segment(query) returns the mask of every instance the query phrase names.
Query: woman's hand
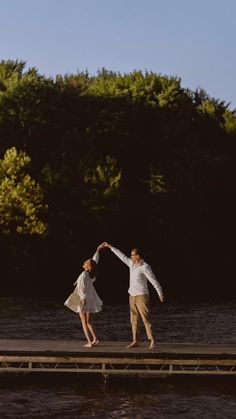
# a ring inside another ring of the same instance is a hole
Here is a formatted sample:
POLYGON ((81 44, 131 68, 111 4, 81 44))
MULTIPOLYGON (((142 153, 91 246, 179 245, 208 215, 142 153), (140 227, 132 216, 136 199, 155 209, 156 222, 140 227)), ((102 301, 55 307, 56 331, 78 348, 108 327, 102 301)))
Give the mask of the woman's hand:
POLYGON ((101 252, 99 251, 104 247, 103 244, 104 243, 100 244, 97 248, 97 252, 101 252))
POLYGON ((111 248, 112 246, 112 245, 106 242, 103 242, 102 245, 104 247, 111 248))

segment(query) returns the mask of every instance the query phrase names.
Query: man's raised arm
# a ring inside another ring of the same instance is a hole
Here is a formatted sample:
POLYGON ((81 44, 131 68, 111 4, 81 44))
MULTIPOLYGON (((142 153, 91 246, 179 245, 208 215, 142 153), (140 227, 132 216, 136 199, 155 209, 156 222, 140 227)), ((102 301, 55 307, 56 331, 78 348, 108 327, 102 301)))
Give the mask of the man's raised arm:
POLYGON ((104 242, 103 245, 103 247, 111 248, 109 249, 123 262, 129 267, 131 266, 132 262, 132 260, 123 253, 118 249, 117 249, 110 244, 106 242, 104 242))

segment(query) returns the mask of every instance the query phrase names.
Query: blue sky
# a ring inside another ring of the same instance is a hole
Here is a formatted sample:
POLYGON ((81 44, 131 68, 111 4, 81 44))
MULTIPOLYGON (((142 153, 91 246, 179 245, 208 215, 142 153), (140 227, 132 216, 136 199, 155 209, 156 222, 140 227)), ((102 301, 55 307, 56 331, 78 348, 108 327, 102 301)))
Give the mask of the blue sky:
POLYGON ((231 109, 236 107, 236 0, 0 0, 0 59, 20 59, 26 61, 29 67, 36 66, 41 74, 53 76, 57 74, 74 73, 78 70, 87 70, 94 75, 99 68, 105 67, 110 70, 125 72, 135 70, 146 70, 169 75, 176 75, 182 79, 182 85, 191 89, 202 87, 212 96, 231 103, 231 109))

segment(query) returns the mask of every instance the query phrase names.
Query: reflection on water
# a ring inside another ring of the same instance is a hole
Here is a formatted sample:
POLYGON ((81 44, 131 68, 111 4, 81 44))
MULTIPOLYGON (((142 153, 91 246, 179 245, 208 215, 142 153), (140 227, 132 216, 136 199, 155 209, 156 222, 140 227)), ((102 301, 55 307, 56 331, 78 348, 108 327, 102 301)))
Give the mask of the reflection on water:
MULTIPOLYGON (((236 388, 234 380, 221 377, 214 379, 205 378, 151 379, 109 379, 107 384, 102 383, 101 377, 84 379, 79 376, 63 376, 53 377, 45 375, 27 376, 0 376, 0 418, 102 418, 165 418, 215 418, 226 419, 235 417, 236 405, 236 388)), ((166 304, 152 307, 153 326, 160 342, 235 343, 236 303, 218 304, 207 304, 180 305, 166 304)), ((41 301, 35 299, 4 298, 0 300, 0 322, 1 338, 44 339, 83 339, 78 317, 63 306, 63 302, 41 301)), ((103 312, 94 316, 96 326, 100 339, 129 341, 130 331, 128 306, 106 306, 103 312)))
POLYGON ((14 417, 31 418, 89 418, 93 417, 100 418, 170 418, 174 416, 180 418, 217 418, 222 419, 235 418, 236 400, 235 401, 236 392, 234 383, 223 379, 217 383, 211 379, 200 380, 162 380, 144 379, 139 382, 133 380, 127 384, 127 380, 121 379, 114 383, 112 381, 105 385, 98 380, 94 382, 94 378, 83 382, 75 382, 74 378, 70 381, 66 375, 56 383, 49 378, 48 383, 41 377, 27 383, 27 378, 18 377, 14 382, 8 380, 0 385, 0 406, 1 418, 10 418, 14 417))

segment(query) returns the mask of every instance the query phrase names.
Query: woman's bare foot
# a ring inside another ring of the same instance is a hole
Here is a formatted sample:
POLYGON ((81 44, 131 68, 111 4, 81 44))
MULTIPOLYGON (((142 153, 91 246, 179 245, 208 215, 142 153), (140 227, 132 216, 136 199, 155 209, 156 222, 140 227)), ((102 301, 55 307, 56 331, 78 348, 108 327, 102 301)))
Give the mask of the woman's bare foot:
POLYGON ((87 344, 84 344, 84 347, 92 347, 92 342, 88 342, 87 344))
POLYGON ((99 344, 99 340, 97 339, 92 341, 92 345, 98 345, 99 344))
POLYGON ((136 341, 132 341, 134 342, 130 342, 132 343, 128 345, 127 348, 138 347, 139 345, 140 344, 136 341))

